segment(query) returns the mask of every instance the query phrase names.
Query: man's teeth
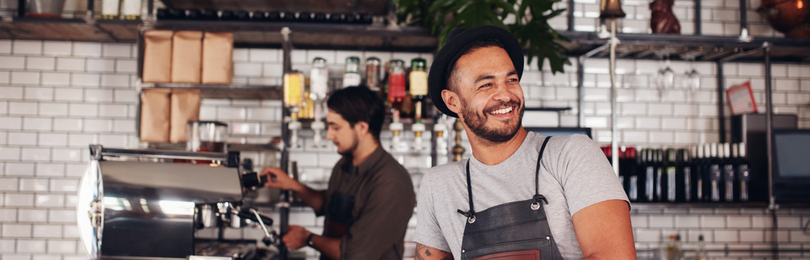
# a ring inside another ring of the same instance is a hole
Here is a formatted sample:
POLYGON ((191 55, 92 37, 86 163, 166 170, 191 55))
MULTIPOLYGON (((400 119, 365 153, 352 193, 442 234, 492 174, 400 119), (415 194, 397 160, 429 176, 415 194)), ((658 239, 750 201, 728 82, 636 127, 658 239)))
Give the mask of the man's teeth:
POLYGON ((511 107, 501 109, 492 111, 491 114, 495 115, 500 114, 505 114, 511 112, 513 108, 511 107))

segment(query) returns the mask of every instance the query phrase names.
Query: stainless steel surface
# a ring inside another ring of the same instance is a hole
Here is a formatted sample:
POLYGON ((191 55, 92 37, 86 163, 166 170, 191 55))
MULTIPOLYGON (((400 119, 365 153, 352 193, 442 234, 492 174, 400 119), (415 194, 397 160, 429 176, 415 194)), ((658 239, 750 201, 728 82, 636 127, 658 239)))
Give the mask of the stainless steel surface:
POLYGON ((62 13, 65 0, 27 0, 27 6, 29 14, 46 14, 51 15, 57 17, 61 17, 61 13, 62 13))
POLYGON ((82 240, 91 259, 127 259, 164 258, 185 259, 194 253, 195 205, 222 202, 239 202, 242 198, 242 189, 237 169, 218 166, 171 163, 160 163, 129 161, 94 161, 90 162, 82 180, 78 198, 77 219, 82 240))

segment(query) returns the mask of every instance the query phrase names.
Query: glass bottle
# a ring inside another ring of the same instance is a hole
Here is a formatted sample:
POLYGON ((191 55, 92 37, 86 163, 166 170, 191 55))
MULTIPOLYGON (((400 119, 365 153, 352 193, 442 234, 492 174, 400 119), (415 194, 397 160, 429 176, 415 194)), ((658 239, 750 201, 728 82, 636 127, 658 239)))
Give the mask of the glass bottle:
POLYGON ((746 148, 745 143, 741 143, 736 144, 737 150, 735 168, 735 175, 738 185, 735 191, 739 194, 735 197, 740 201, 749 201, 749 184, 750 178, 749 165, 746 156, 746 148))
POLYGON ((677 168, 676 159, 677 155, 674 148, 667 149, 665 154, 666 158, 664 165, 664 180, 662 183, 662 192, 666 201, 671 202, 675 202, 677 198, 676 197, 676 191, 678 187, 676 187, 676 183, 678 178, 677 172, 677 168))
POLYGON ((692 165, 691 166, 692 162, 690 154, 690 149, 680 149, 678 152, 678 182, 675 186, 679 187, 676 195, 679 201, 690 202, 692 201, 692 190, 693 182, 691 169, 692 165))
POLYGON ((345 70, 345 74, 343 76, 343 88, 351 86, 357 86, 361 85, 362 80, 359 69, 360 65, 360 59, 355 56, 351 56, 346 58, 345 70))
POLYGON ((313 63, 310 75, 310 97, 314 105, 314 113, 313 117, 317 119, 323 118, 325 111, 322 106, 323 101, 325 101, 328 91, 329 72, 326 66, 328 61, 320 57, 313 58, 313 63))
POLYGON ((638 161, 635 148, 630 146, 626 151, 626 156, 625 154, 626 161, 625 166, 626 164, 626 185, 628 196, 631 201, 638 201, 639 193, 639 183, 638 172, 636 168, 638 167, 637 163, 638 161))
POLYGON ((382 77, 380 69, 380 64, 381 64, 379 59, 375 57, 369 57, 366 61, 365 77, 366 75, 365 83, 372 91, 379 92, 381 91, 381 79, 382 77))
POLYGON ((392 113, 399 113, 402 109, 402 104, 406 96, 405 76, 404 63, 402 60, 393 60, 389 62, 388 79, 388 100, 391 105, 392 109, 392 113))
POLYGON ((429 113, 428 106, 428 87, 427 80, 428 78, 426 68, 426 60, 421 58, 416 58, 411 61, 411 71, 409 76, 410 82, 410 91, 412 96, 415 109, 415 113, 414 115, 415 121, 421 122, 422 118, 427 118, 426 114, 429 113))
POLYGON ((102 19, 110 20, 113 19, 117 19, 119 18, 120 6, 120 1, 118 0, 103 0, 102 5, 102 19))
POLYGON ((730 143, 723 143, 723 157, 722 161, 723 173, 723 186, 724 194, 723 199, 729 202, 734 200, 734 194, 735 170, 733 158, 731 154, 731 148, 730 143))
POLYGON ((721 190, 722 172, 720 158, 718 157, 719 153, 718 152, 719 144, 711 144, 709 146, 710 152, 708 168, 709 178, 708 182, 709 186, 708 192, 710 201, 715 202, 719 202, 721 199, 721 190))
POLYGON ((663 159, 664 155, 664 151, 660 149, 656 149, 654 152, 654 158, 655 180, 655 200, 661 202, 666 201, 664 190, 666 183, 664 172, 665 171, 663 159))
POLYGON ((140 20, 140 18, 142 2, 141 0, 123 0, 123 15, 126 20, 140 20))
POLYGON ((645 149, 644 159, 645 169, 645 174, 644 172, 645 180, 645 195, 644 201, 651 202, 655 201, 655 167, 653 157, 654 149, 645 149))

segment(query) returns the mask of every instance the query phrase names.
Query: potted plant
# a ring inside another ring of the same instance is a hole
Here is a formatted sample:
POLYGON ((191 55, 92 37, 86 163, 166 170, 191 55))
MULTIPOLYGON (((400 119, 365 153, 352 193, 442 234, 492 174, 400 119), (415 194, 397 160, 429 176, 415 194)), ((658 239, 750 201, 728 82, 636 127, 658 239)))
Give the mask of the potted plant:
POLYGON ((512 32, 526 50, 529 64, 534 58, 538 59, 538 69, 542 69, 545 60, 548 60, 552 73, 564 72, 564 65, 571 63, 563 52, 565 48, 557 41, 568 41, 568 39, 560 35, 548 24, 548 20, 562 13, 566 9, 553 9, 553 4, 561 0, 411 0, 392 0, 397 9, 397 16, 399 21, 411 25, 430 28, 432 34, 438 34, 439 46, 443 46, 446 39, 452 29, 458 27, 466 29, 484 25, 492 25, 504 28, 512 32))

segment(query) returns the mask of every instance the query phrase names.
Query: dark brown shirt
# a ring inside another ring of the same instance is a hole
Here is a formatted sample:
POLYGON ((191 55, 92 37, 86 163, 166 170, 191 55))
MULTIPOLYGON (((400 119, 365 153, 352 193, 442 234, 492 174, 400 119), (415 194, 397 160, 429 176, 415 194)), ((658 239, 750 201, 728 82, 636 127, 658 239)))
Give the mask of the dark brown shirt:
POLYGON ((408 223, 413 213, 416 202, 414 190, 410 175, 405 168, 380 146, 376 150, 357 166, 353 166, 351 156, 345 156, 337 163, 333 169, 328 188, 324 193, 324 199, 323 208, 315 214, 321 215, 326 214, 324 235, 328 237, 330 216, 327 210, 333 193, 337 192, 355 197, 352 213, 352 223, 345 235, 341 237, 340 250, 342 259, 402 259, 404 238, 408 223))

